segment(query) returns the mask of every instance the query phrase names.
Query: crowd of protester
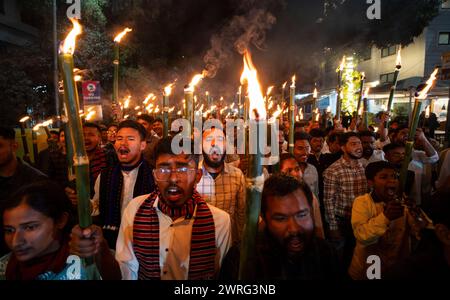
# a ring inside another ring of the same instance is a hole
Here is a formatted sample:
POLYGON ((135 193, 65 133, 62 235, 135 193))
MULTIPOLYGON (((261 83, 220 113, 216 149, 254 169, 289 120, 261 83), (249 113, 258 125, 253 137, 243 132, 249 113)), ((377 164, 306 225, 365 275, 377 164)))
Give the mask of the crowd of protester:
MULTIPOLYGON (((178 280, 213 279, 231 280, 242 279, 240 272, 242 243, 245 236, 246 216, 250 209, 247 191, 249 156, 225 152, 227 140, 224 128, 214 127, 201 132, 202 154, 176 153, 171 147, 176 131, 163 138, 163 121, 148 115, 142 115, 134 119, 106 125, 87 122, 83 124, 84 145, 89 159, 90 191, 93 225, 87 228, 78 226, 76 210, 78 201, 74 174, 69 168, 64 126, 49 138, 49 148, 40 152, 35 163, 27 162, 17 156, 18 142, 13 128, 0 127, 0 202, 2 227, 0 241, 0 280, 86 279, 83 269, 75 277, 66 271, 79 258, 94 257, 101 279, 174 279, 178 280)), ((439 146, 419 128, 416 132, 404 190, 400 191, 399 173, 405 158, 405 144, 409 130, 406 124, 391 122, 390 128, 383 128, 387 117, 383 115, 378 125, 365 128, 354 118, 347 128, 337 122, 295 124, 293 129, 287 121, 280 124, 278 164, 263 167, 263 185, 254 253, 244 262, 252 271, 244 279, 265 280, 294 279, 319 279, 350 280, 371 279, 369 257, 376 256, 380 259, 379 279, 450 279, 450 150, 439 146), (293 152, 288 154, 289 130, 295 130, 293 152)))

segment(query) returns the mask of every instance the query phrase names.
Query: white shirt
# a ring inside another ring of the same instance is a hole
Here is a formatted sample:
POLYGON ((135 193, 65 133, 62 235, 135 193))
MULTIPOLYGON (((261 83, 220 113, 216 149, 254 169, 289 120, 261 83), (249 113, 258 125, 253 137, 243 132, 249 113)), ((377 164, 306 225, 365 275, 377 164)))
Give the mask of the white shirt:
POLYGON ((440 171, 439 176, 436 182, 436 188, 440 188, 446 183, 446 179, 450 176, 450 151, 448 151, 443 155, 445 155, 442 159, 443 162, 442 163, 440 171))
MULTIPOLYGON (((132 170, 128 172, 121 171, 123 176, 122 194, 121 203, 121 214, 122 216, 125 209, 128 204, 133 198, 134 189, 140 165, 132 170)), ((95 194, 91 201, 93 207, 92 216, 98 216, 100 213, 99 205, 100 191, 100 181, 101 175, 100 173, 96 180, 94 188, 95 194)))
MULTIPOLYGON (((157 206, 159 199, 156 199, 154 205, 159 219, 160 253, 160 266, 162 279, 180 280, 187 280, 189 267, 191 235, 182 234, 186 229, 186 221, 183 217, 174 221, 168 216, 162 213, 157 206), (166 262, 170 251, 176 252, 171 256, 178 259, 181 265, 172 265, 168 266, 166 262), (163 272, 170 272, 168 274, 163 272)), ((119 263, 123 280, 137 280, 138 276, 139 264, 133 250, 133 232, 134 218, 141 204, 147 199, 149 195, 144 195, 133 199, 126 208, 123 215, 116 246, 116 259, 119 263)), ((215 264, 220 267, 223 259, 231 245, 231 223, 229 214, 222 210, 208 204, 212 214, 215 226, 216 246, 218 250, 216 258, 219 261, 215 264)))
POLYGON ((384 154, 385 153, 381 150, 374 150, 374 151, 370 158, 369 159, 361 158, 360 161, 364 168, 366 168, 369 163, 380 161, 384 161, 386 160, 384 154))
POLYGON ((416 204, 421 205, 422 187, 424 185, 431 185, 431 178, 427 177, 426 174, 425 164, 433 164, 439 161, 439 157, 437 153, 430 157, 426 156, 428 155, 423 151, 413 149, 412 154, 412 160, 408 166, 408 170, 413 171, 415 175, 414 179, 414 183, 412 189, 412 195, 416 201, 416 204))
POLYGON ((307 166, 304 172, 303 177, 304 182, 308 185, 315 196, 318 196, 319 188, 318 177, 318 173, 316 168, 312 165, 308 163, 307 162, 307 166))

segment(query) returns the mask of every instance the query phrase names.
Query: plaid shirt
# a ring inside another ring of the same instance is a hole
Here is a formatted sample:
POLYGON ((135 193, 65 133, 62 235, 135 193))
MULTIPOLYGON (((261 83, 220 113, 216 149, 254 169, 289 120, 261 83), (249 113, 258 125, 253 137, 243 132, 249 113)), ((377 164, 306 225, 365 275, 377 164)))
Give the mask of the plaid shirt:
POLYGON ((353 201, 357 197, 366 194, 368 191, 368 187, 364 168, 358 160, 352 160, 348 162, 343 157, 331 165, 324 173, 324 196, 325 214, 331 230, 337 230, 338 226, 336 216, 349 220, 350 221, 353 201))
POLYGON ((246 204, 245 200, 246 192, 245 178, 241 170, 229 164, 225 163, 224 168, 215 179, 208 173, 202 164, 203 175, 196 188, 206 202, 227 212, 231 216, 232 236, 233 243, 240 241, 245 221, 246 209, 246 204))

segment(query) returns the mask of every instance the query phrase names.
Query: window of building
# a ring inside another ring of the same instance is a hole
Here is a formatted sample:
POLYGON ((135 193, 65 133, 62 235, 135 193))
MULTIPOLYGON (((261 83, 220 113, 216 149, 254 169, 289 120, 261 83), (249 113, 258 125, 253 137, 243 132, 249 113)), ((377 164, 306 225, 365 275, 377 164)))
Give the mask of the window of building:
POLYGON ((443 32, 439 33, 439 45, 448 45, 450 44, 449 39, 450 41, 450 32, 443 32))
POLYGON ((390 73, 388 73, 380 75, 380 84, 391 83, 393 83, 394 79, 394 72, 390 73))
POLYGON ((441 6, 442 9, 450 9, 450 0, 447 0, 443 2, 441 6))
POLYGON ((392 46, 388 47, 381 49, 381 57, 385 57, 389 56, 394 55, 396 54, 397 48, 396 46, 392 46))
POLYGON ((371 58, 371 53, 372 49, 373 48, 369 47, 365 49, 360 52, 360 59, 363 61, 372 59, 371 58))
POLYGON ((0 14, 5 14, 4 4, 4 0, 0 0, 0 14))

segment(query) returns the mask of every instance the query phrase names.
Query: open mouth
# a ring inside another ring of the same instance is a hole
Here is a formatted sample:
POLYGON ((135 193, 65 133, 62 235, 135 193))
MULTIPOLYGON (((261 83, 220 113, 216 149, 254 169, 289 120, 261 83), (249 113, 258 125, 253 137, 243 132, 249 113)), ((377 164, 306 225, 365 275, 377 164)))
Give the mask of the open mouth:
POLYGON ((168 198, 169 201, 176 201, 180 199, 183 195, 183 190, 180 188, 176 186, 171 186, 166 189, 166 194, 168 198))
POLYGON ((130 152, 131 151, 127 148, 120 148, 118 151, 119 156, 122 157, 126 157, 130 152))
POLYGON ((392 198, 396 196, 396 194, 397 188, 395 187, 386 187, 386 194, 390 197, 392 198))
POLYGON ((299 238, 298 237, 294 237, 289 239, 287 245, 289 252, 299 252, 303 250, 304 245, 303 241, 299 238))

